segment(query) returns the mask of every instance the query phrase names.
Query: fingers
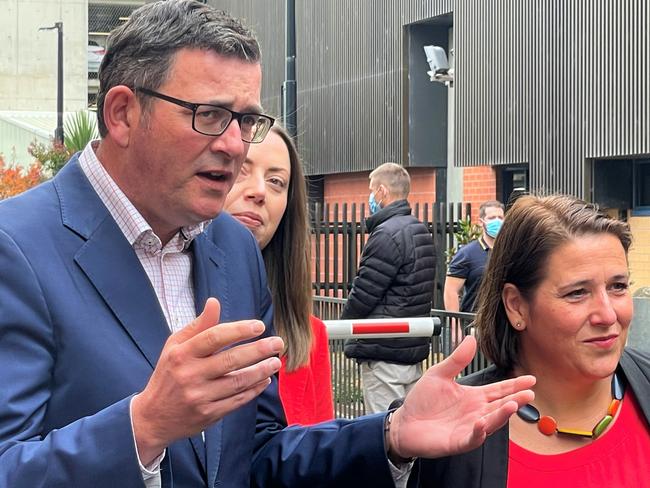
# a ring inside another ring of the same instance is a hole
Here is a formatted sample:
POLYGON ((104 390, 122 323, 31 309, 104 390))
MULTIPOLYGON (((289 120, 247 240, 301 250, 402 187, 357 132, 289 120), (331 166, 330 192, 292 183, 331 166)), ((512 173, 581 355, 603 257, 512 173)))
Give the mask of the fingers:
MULTIPOLYGON (((477 446, 483 442, 486 436, 494 432, 499 429, 508 422, 509 418, 522 406, 531 402, 534 398, 534 392, 528 389, 524 389, 493 401, 489 406, 490 411, 477 420, 474 425, 473 440, 474 445, 477 446)), ((534 384, 535 377, 527 376, 508 380, 515 383, 520 379, 519 384, 523 387, 534 384)))
POLYGON ((486 436, 496 431, 506 424, 511 416, 518 410, 519 405, 516 401, 510 400, 508 401, 504 401, 500 406, 490 413, 477 420, 474 426, 474 431, 473 435, 475 444, 474 447, 479 445, 484 441, 486 436))
MULTIPOLYGON (((518 392, 522 392, 531 388, 536 382, 536 378, 531 375, 525 375, 519 377, 485 385, 480 387, 485 395, 487 400, 491 402, 514 394, 518 392)), ((532 401, 532 398, 524 402, 525 403, 532 401)))
POLYGON ((182 343, 186 341, 207 329, 219 323, 220 315, 220 304, 217 299, 212 297, 207 300, 202 312, 198 317, 172 336, 170 340, 178 344, 182 343))
POLYGON ((255 338, 264 332, 265 328, 264 323, 258 320, 244 320, 236 322, 225 323, 210 327, 204 330, 187 340, 184 345, 188 347, 191 355, 194 357, 208 357, 222 350, 227 347, 240 342, 255 338))
POLYGON ((241 394, 251 390, 256 390, 259 385, 264 384, 264 389, 270 382, 270 377, 280 369, 281 363, 280 359, 273 357, 254 365, 231 372, 216 379, 210 383, 210 388, 211 392, 208 394, 212 402, 231 398, 236 402, 241 394))
POLYGON ((476 351, 476 339, 471 336, 467 336, 453 352, 444 360, 430 369, 435 369, 438 374, 445 378, 456 378, 461 371, 472 361, 476 351))
MULTIPOLYGON (((280 355, 285 345, 280 337, 269 337, 249 343, 226 349, 216 354, 214 354, 200 362, 197 371, 201 376, 207 379, 215 379, 259 363, 269 358, 275 360, 279 363, 279 359, 270 357, 280 355)), ((278 367, 266 375, 269 376, 277 371, 278 367)))

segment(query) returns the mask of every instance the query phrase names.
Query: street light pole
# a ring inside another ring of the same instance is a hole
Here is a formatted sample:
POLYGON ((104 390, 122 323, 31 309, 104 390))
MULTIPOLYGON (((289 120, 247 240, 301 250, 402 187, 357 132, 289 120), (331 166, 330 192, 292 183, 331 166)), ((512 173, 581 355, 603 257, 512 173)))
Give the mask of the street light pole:
POLYGON ((55 130, 54 139, 61 144, 64 144, 63 117, 63 24, 61 21, 56 23, 51 27, 43 27, 38 30, 52 30, 57 29, 58 33, 58 51, 57 84, 57 126, 55 130))
POLYGON ((282 89, 282 118, 288 133, 295 141, 297 134, 297 93, 296 70, 296 45, 295 22, 295 0, 286 0, 286 48, 285 71, 285 78, 282 89))

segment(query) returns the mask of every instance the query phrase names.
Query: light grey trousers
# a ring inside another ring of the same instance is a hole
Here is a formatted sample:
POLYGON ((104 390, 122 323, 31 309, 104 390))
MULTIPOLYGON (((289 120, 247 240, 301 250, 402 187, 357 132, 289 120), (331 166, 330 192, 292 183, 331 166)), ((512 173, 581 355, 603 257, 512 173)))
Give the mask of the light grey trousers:
POLYGON ((413 365, 404 365, 380 361, 363 361, 361 365, 361 373, 365 410, 367 414, 385 411, 393 400, 404 398, 422 375, 422 367, 421 363, 413 365))

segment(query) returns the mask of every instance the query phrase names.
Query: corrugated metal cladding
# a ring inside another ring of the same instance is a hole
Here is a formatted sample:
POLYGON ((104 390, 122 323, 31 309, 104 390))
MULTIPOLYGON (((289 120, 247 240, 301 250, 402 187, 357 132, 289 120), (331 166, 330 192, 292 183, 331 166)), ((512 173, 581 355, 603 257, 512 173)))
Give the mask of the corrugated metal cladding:
POLYGON ((253 29, 259 41, 262 51, 263 74, 262 103, 268 113, 274 116, 280 116, 281 98, 281 87, 284 79, 285 43, 285 0, 208 0, 207 3, 219 9, 224 10, 243 21, 249 27, 253 29))
MULTIPOLYGON (((296 4, 296 19, 299 145, 310 175, 370 170, 387 160, 404 161, 403 127, 405 115, 403 25, 451 12, 453 8, 453 0, 424 1, 420 0, 298 0, 296 4)), ((279 100, 270 97, 279 92, 284 74, 284 50, 285 0, 207 0, 210 4, 245 18, 258 34, 263 49, 264 76, 263 101, 267 107, 279 114, 279 100)))
POLYGON ((607 1, 505 0, 458 0, 454 11, 456 56, 455 104, 455 162, 460 166, 529 162, 532 190, 567 192, 585 197, 586 161, 592 159, 650 154, 650 37, 648 33, 650 10, 647 0, 607 1))

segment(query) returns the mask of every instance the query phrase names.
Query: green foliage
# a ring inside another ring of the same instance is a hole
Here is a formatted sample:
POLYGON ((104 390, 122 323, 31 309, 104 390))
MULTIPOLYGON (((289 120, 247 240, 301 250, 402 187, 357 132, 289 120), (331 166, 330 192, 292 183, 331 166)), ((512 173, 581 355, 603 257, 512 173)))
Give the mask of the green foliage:
POLYGON ((28 152, 39 161, 48 174, 52 176, 56 174, 63 166, 71 156, 73 153, 70 151, 63 145, 53 140, 48 147, 43 143, 32 142, 28 148, 28 152))
POLYGON ((466 215, 464 219, 457 221, 458 229, 454 234, 456 245, 450 248, 445 252, 446 256, 446 263, 449 264, 449 263, 457 251, 459 247, 479 238, 482 234, 482 230, 480 226, 476 224, 472 224, 470 216, 466 215))
POLYGON ((29 145, 28 152, 39 161, 47 174, 51 176, 55 175, 71 157, 75 153, 84 149, 88 142, 99 137, 96 124, 91 118, 87 111, 80 111, 70 117, 66 121, 64 127, 64 144, 52 140, 49 145, 35 142, 29 145))
POLYGON ((66 120, 64 128, 64 140, 66 148, 73 154, 84 149, 88 142, 99 137, 96 122, 91 119, 88 111, 79 111, 66 120))

